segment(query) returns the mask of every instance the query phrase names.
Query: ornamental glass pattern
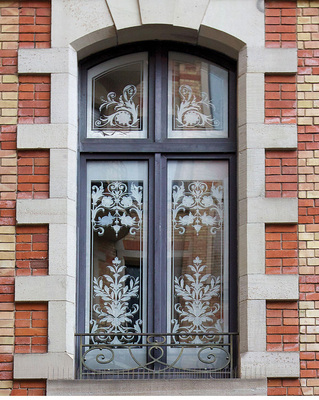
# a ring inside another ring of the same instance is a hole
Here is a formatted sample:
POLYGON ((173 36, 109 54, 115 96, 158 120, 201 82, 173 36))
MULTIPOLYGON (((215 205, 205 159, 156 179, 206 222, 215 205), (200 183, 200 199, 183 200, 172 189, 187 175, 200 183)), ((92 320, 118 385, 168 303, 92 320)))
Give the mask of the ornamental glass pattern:
MULTIPOLYGON (((147 197, 147 163, 142 161, 96 161, 88 164, 88 177, 87 181, 89 194, 88 199, 88 242, 90 246, 88 265, 88 290, 90 294, 88 300, 86 318, 87 331, 93 334, 89 339, 91 343, 118 345, 140 340, 139 336, 130 336, 130 334, 142 333, 146 328, 146 308, 145 304, 147 295, 146 274, 146 257, 147 197)), ((94 359, 94 354, 91 353, 88 362, 92 367, 97 365, 94 359)), ((114 360, 108 367, 116 369, 118 360, 114 360)), ((125 360, 126 355, 124 349, 119 355, 125 360)))
POLYGON ((168 109, 168 138, 215 138, 228 136, 228 74, 227 70, 197 57, 173 52, 169 52, 169 65, 168 78, 169 86, 168 109))
MULTIPOLYGON (((168 273, 168 296, 170 300, 170 308, 168 325, 171 333, 179 334, 171 339, 178 344, 188 343, 199 344, 216 342, 217 337, 221 340, 220 333, 228 331, 228 267, 228 239, 228 166, 226 161, 199 161, 169 161, 168 166, 168 255, 167 259, 168 273)), ((190 366, 197 358, 192 356, 193 350, 189 349, 187 355, 190 366)), ((219 359, 227 354, 222 351, 219 358, 217 354, 216 363, 225 362, 219 359)), ((198 360, 198 367, 204 367, 198 360)), ((217 367, 214 363, 209 367, 217 367)))
POLYGON ((124 56, 118 59, 115 64, 113 59, 90 69, 88 73, 89 77, 88 84, 87 125, 88 137, 95 138, 147 138, 147 78, 148 74, 147 65, 147 53, 139 53, 131 56, 124 56))

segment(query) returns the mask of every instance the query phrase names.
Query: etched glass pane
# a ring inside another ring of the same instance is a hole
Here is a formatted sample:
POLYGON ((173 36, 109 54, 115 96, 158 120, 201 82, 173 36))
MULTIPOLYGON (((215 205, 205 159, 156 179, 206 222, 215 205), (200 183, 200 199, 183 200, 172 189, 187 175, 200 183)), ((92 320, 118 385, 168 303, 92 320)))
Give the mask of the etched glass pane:
MULTIPOLYGON (((228 166, 226 161, 170 161, 168 165, 168 289, 169 309, 168 325, 171 333, 177 333, 172 338, 173 343, 180 344, 186 343, 203 344, 222 340, 220 333, 227 332, 228 326, 228 295, 227 291, 228 283, 227 267, 228 261, 227 245, 228 229, 228 166)), ((227 354, 219 347, 220 354, 216 359, 215 363, 204 365, 190 348, 188 356, 184 357, 184 363, 197 363, 199 368, 217 368, 219 363, 226 363, 227 354)))
MULTIPOLYGON (((92 335, 89 340, 94 344, 112 345, 139 344, 142 338, 138 334, 144 331, 146 326, 146 260, 147 192, 147 163, 135 161, 116 161, 114 162, 93 162, 89 164, 88 173, 88 191, 90 195, 88 199, 88 219, 90 227, 88 243, 91 243, 88 260, 88 279, 89 285, 87 289, 90 294, 87 303, 87 313, 86 317, 88 330, 92 335)), ((128 350, 115 352, 107 368, 120 368, 128 350)), ((100 364, 94 361, 94 352, 90 358, 96 368, 106 368, 106 364, 100 364)), ((104 357, 111 359, 110 350, 106 350, 104 357)))
POLYGON ((124 56, 101 64, 89 70, 88 75, 88 136, 93 137, 116 138, 147 138, 147 53, 140 53, 134 55, 124 56))
POLYGON ((168 104, 168 137, 173 138, 207 138, 228 137, 228 74, 227 70, 197 57, 172 52, 169 56, 169 81, 168 104))

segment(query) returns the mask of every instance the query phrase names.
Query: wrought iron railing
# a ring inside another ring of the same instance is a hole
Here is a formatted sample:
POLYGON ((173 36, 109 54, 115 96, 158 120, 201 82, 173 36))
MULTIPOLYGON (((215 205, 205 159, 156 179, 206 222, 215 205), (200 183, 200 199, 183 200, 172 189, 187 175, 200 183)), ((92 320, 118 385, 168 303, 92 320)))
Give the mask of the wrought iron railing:
POLYGON ((104 337, 99 334, 76 334, 79 351, 78 379, 166 379, 171 378, 175 379, 186 378, 236 378, 236 366, 234 362, 237 343, 237 333, 222 333, 210 335, 204 334, 189 335, 181 334, 151 334, 147 333, 137 334, 108 334, 104 337))

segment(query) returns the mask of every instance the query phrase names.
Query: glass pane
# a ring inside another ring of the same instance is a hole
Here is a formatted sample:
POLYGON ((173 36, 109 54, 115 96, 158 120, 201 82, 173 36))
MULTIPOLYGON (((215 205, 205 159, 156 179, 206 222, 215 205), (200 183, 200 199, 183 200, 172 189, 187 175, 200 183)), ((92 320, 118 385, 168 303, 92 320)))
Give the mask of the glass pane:
MULTIPOLYGON (((170 161, 168 165, 168 278, 169 320, 170 332, 179 334, 171 338, 174 343, 200 343, 218 342, 223 338, 217 335, 228 330, 228 304, 227 299, 228 275, 227 271, 228 259, 227 249, 228 225, 228 165, 226 161, 170 161)), ((193 349, 189 349, 189 363, 197 362, 199 368, 201 363, 199 359, 191 357, 193 349)), ((183 359, 187 363, 187 356, 183 359)), ((216 364, 210 366, 216 368, 216 364)))
POLYGON ((123 138, 147 138, 147 53, 133 54, 135 55, 126 56, 111 60, 97 66, 89 70, 88 75, 88 137, 123 138))
POLYGON ((169 56, 168 131, 168 137, 173 138, 205 138, 228 137, 228 74, 227 70, 197 57, 171 52, 169 56))
MULTIPOLYGON (((87 293, 90 293, 87 303, 86 319, 89 332, 97 335, 90 338, 92 344, 97 343, 116 345, 137 343, 141 340, 140 336, 131 334, 142 333, 146 325, 146 262, 147 192, 147 162, 129 161, 118 161, 114 162, 91 162, 88 167, 88 190, 90 195, 88 199, 88 218, 90 229, 88 243, 92 243, 88 251, 88 282, 87 293)), ((116 358, 106 367, 120 369, 128 350, 124 350, 117 354, 123 359, 116 358)), ((96 364, 95 368, 106 368, 103 364, 96 364)), ((94 354, 90 354, 94 364, 94 354)), ((122 366, 127 368, 129 364, 122 366)))

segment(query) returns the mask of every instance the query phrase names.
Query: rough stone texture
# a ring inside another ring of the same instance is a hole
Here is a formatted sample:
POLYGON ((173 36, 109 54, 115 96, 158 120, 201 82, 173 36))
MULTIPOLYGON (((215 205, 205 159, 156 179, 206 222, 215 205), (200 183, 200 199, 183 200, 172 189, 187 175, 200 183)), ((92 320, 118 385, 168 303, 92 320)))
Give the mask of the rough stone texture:
POLYGON ((178 396, 186 395, 191 396, 198 396, 199 394, 209 396, 230 396, 235 393, 239 396, 264 395, 266 387, 266 379, 256 379, 243 380, 237 379, 227 380, 227 385, 224 380, 220 380, 216 379, 212 380, 174 380, 126 381, 118 381, 110 380, 106 382, 100 381, 82 381, 78 380, 72 381, 48 381, 48 396, 69 395, 79 395, 96 396, 108 394, 110 396, 119 394, 119 383, 121 384, 121 396, 132 395, 150 395, 159 396, 163 395, 178 396))

